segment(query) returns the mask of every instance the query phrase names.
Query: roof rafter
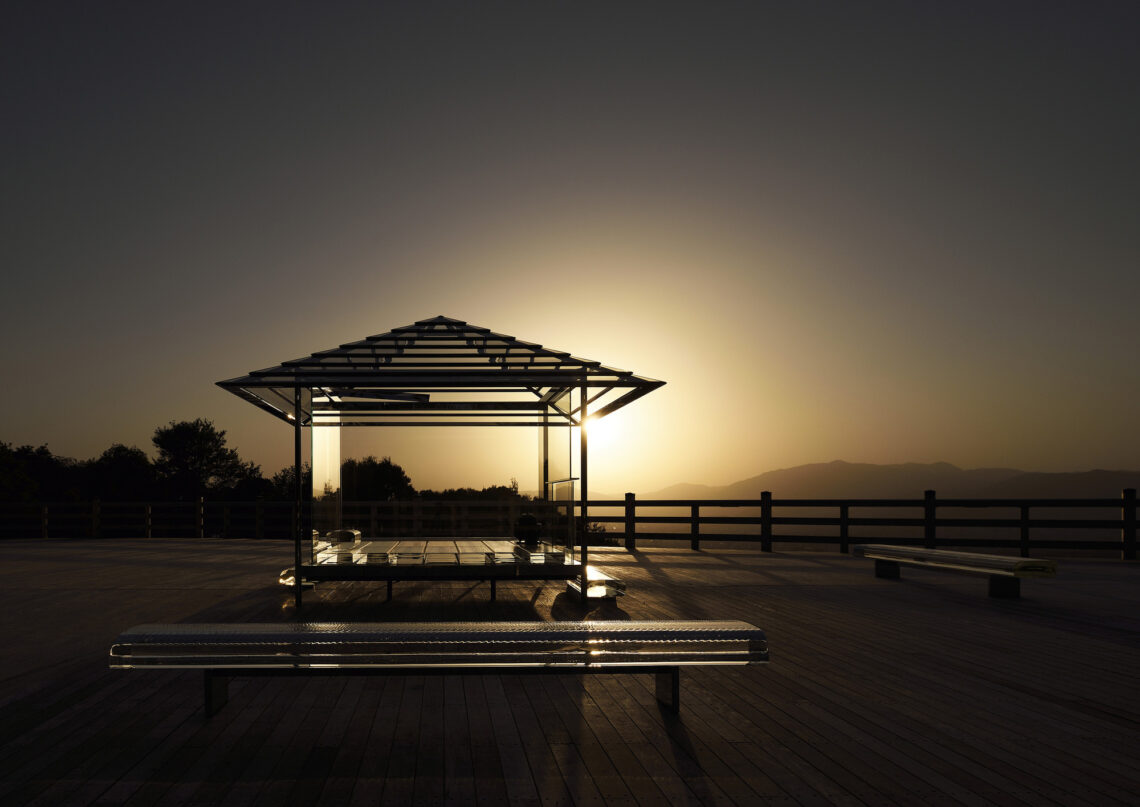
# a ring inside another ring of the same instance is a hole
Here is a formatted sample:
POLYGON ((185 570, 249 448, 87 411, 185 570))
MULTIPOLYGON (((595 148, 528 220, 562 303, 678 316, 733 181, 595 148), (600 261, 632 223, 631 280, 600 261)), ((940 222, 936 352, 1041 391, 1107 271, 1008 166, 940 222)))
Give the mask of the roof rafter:
POLYGON ((292 423, 292 389, 305 389, 302 422, 311 422, 315 412, 323 426, 338 422, 342 425, 576 425, 581 403, 568 405, 564 398, 570 390, 581 390, 592 416, 601 417, 663 385, 662 381, 651 379, 496 332, 442 315, 409 325, 223 381, 217 385, 292 423))

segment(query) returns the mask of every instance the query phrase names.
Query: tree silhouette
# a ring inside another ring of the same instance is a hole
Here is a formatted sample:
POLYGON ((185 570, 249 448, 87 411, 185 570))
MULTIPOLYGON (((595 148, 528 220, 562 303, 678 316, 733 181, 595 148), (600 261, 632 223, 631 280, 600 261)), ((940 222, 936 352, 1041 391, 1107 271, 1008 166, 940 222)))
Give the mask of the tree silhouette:
MULTIPOLYGON (((272 487, 272 498, 281 501, 294 501, 296 493, 295 482, 296 476, 294 466, 287 466, 272 476, 270 483, 272 487)), ((312 486, 312 473, 309 463, 304 463, 302 467, 302 488, 303 498, 308 496, 312 486)))
POLYGON ((224 492, 235 489, 241 482, 260 477, 260 468, 253 463, 243 463, 236 450, 226 447, 225 431, 216 429, 210 420, 200 418, 193 421, 172 422, 167 426, 156 429, 152 440, 158 453, 155 467, 168 495, 178 499, 193 499, 211 492, 224 492))
POLYGON ((115 443, 98 458, 86 464, 87 488, 93 496, 106 500, 127 500, 144 501, 153 497, 157 491, 158 477, 154 466, 145 452, 138 448, 115 443))
POLYGON ((29 474, 22 457, 6 443, 0 443, 0 501, 34 501, 40 488, 33 476, 29 474))
POLYGON ((82 464, 73 459, 53 455, 46 445, 35 447, 26 444, 13 449, 5 443, 0 454, 0 496, 9 501, 77 501, 87 496, 82 464))
POLYGON ((341 478, 343 499, 355 501, 372 501, 391 500, 410 497, 416 493, 406 472, 388 457, 378 461, 375 456, 370 455, 360 460, 348 459, 342 463, 341 478))

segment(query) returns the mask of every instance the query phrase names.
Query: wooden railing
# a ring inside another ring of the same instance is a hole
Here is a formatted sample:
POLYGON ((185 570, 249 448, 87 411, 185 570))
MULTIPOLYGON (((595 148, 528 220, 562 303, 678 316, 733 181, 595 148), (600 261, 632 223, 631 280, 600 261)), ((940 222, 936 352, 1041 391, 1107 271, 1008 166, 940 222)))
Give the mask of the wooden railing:
MULTIPOLYGON (((268 538, 293 539, 298 510, 293 503, 268 501, 245 502, 201 500, 185 502, 110 502, 0 503, 0 538, 222 537, 227 538, 268 538)), ((453 500, 415 499, 404 501, 343 502, 340 527, 359 529, 364 535, 413 537, 510 536, 522 512, 532 512, 550 528, 560 525, 565 533, 565 506, 516 500, 453 500)))
POLYGON ((588 518, 623 536, 626 548, 633 550, 638 540, 688 541, 695 551, 703 541, 758 542, 762 551, 770 552, 777 543, 834 545, 846 553, 851 543, 869 542, 918 545, 930 548, 1014 548, 1027 557, 1033 549, 1118 551, 1124 559, 1136 559, 1137 490, 1124 489, 1120 498, 1086 499, 986 499, 938 498, 935 491, 926 491, 920 499, 776 499, 764 491, 759 500, 640 500, 628 493, 623 500, 588 501, 588 518))
MULTIPOLYGON (((831 545, 846 553, 851 543, 870 542, 943 547, 1016 549, 1023 557, 1038 549, 1112 551, 1127 559, 1136 559, 1137 502, 1135 489, 1125 489, 1119 498, 1087 499, 939 499, 933 490, 916 499, 777 499, 765 491, 760 499, 738 500, 637 499, 633 493, 620 500, 589 500, 587 519, 633 550, 639 540, 687 542, 696 551, 703 541, 756 542, 762 551, 771 551, 776 544, 831 545)), ((230 502, 201 500, 191 502, 0 503, 0 538, 177 537, 292 538, 297 511, 289 502, 230 502)), ((399 502, 347 502, 343 504, 344 524, 371 536, 428 537, 510 535, 521 512, 535 512, 549 529, 560 517, 557 506, 513 500, 494 501, 417 499, 399 502)))
POLYGON ((225 502, 200 499, 186 502, 132 502, 108 501, 37 503, 0 503, 0 538, 209 537, 292 538, 296 514, 295 504, 285 502, 225 502))

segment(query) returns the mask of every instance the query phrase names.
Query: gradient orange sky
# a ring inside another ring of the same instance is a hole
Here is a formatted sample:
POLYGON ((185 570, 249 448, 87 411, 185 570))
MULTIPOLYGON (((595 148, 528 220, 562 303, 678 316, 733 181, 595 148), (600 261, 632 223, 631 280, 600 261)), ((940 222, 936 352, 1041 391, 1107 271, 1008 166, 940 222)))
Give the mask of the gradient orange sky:
MULTIPOLYGON (((724 484, 774 468, 834 459, 1073 470, 1140 467, 1138 325, 1140 208, 1138 7, 1131 3, 377 4, 189 5, 5 4, 0 29, 6 175, 1 186, 5 288, 0 304, 3 440, 86 459, 118 441, 148 449, 156 425, 206 416, 268 474, 292 460, 289 428, 212 385, 215 381, 441 314, 666 381, 668 385, 618 413, 591 446, 591 490, 648 491, 679 481, 724 484)), ((534 436, 522 430, 403 430, 349 436, 359 452, 393 456, 421 487, 534 482, 534 436)))

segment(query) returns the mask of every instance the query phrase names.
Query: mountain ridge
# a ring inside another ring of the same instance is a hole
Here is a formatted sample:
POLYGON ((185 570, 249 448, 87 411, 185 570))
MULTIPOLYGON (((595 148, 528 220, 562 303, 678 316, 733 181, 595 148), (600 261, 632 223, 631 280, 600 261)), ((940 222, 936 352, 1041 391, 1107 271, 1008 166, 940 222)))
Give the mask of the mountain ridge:
POLYGON ((759 499, 761 491, 771 491, 776 498, 918 498, 928 489, 936 491, 940 497, 985 498, 1117 498, 1123 489, 1140 487, 1140 471, 1098 469, 1078 472, 1038 472, 1009 468, 962 469, 947 462, 887 464, 858 463, 836 460, 831 462, 813 463, 770 471, 722 486, 678 483, 647 494, 646 498, 669 499, 759 499))

